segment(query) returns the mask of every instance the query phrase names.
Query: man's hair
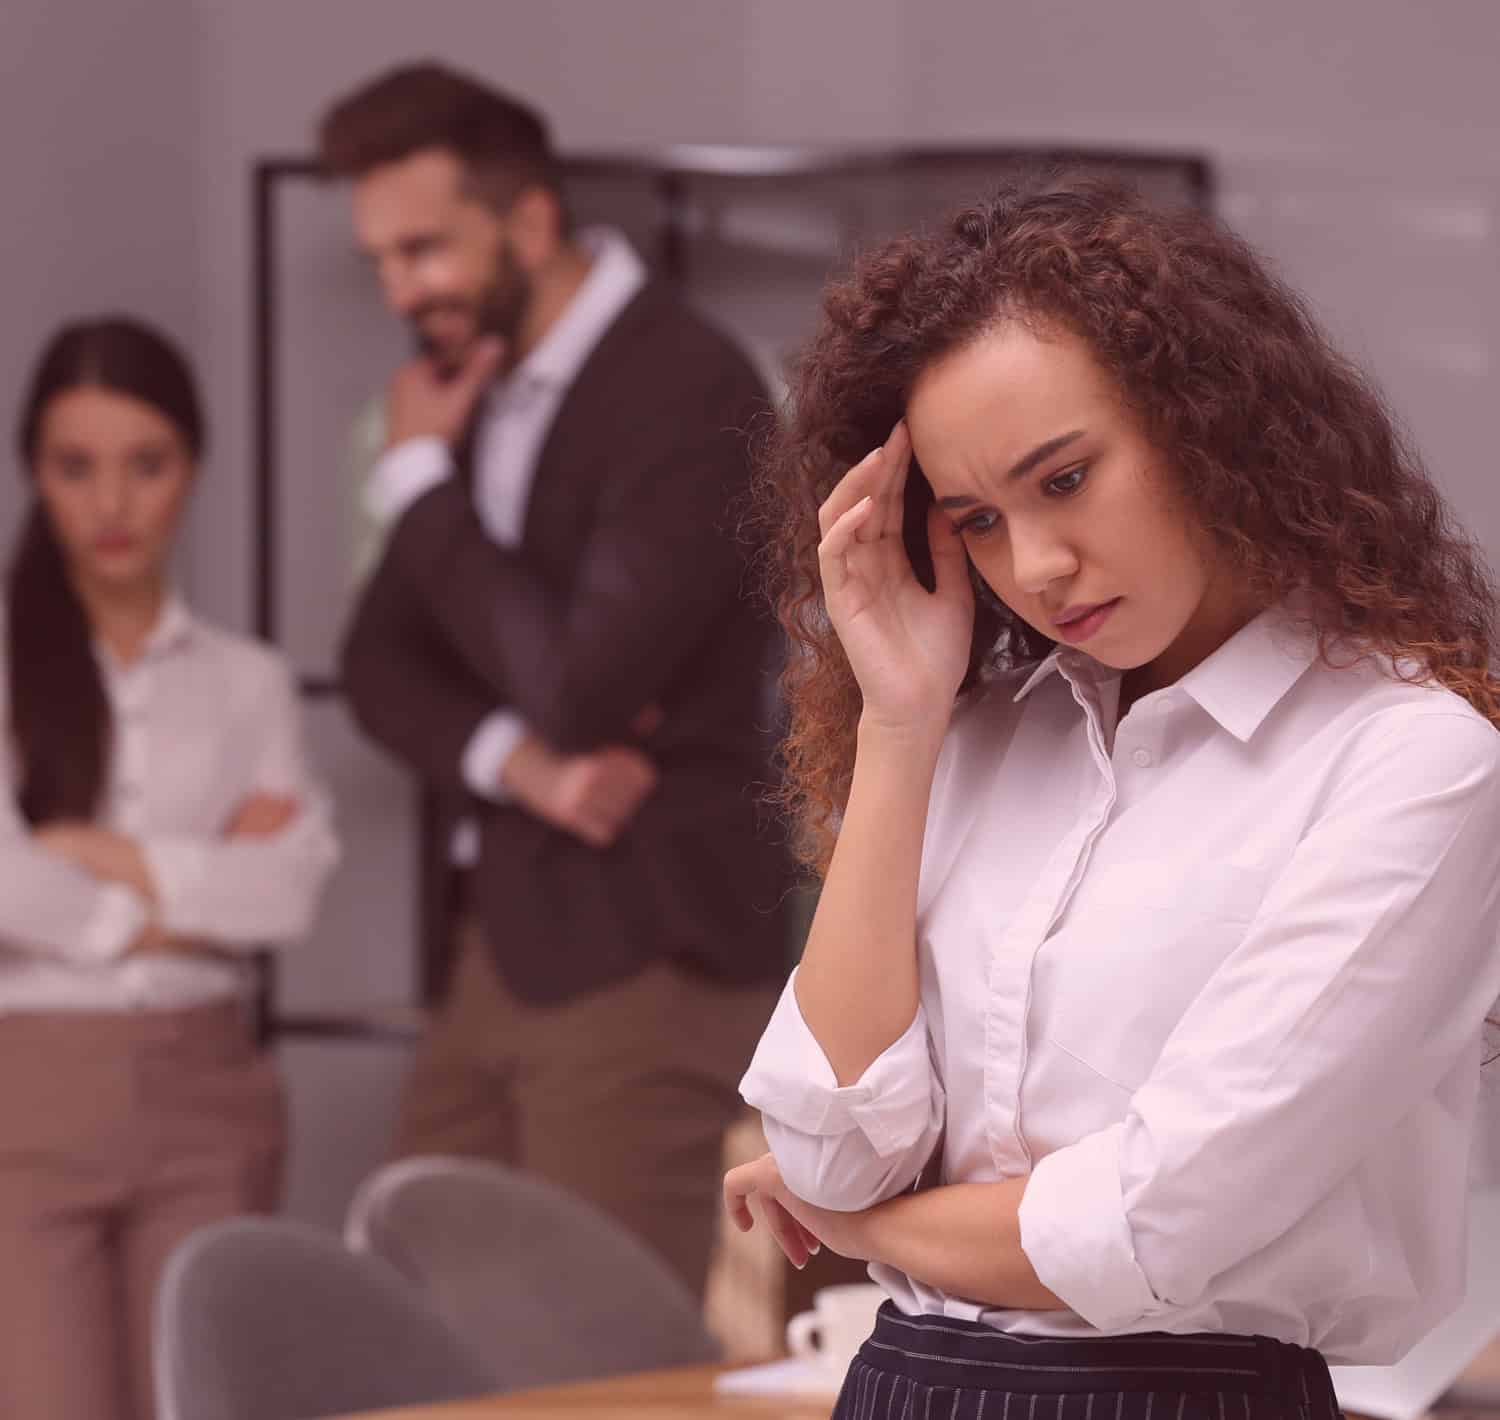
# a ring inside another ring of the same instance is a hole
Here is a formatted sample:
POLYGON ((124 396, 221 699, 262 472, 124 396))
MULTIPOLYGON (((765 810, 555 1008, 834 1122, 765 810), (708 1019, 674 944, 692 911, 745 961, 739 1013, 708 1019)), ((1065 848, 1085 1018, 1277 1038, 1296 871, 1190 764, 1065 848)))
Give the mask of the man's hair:
POLYGON ((543 187, 562 201, 561 180, 546 121, 532 108, 482 83, 433 61, 390 69, 336 102, 325 114, 318 128, 319 156, 326 174, 356 180, 374 169, 431 148, 449 151, 464 165, 470 193, 497 212, 505 212, 525 188, 543 187))

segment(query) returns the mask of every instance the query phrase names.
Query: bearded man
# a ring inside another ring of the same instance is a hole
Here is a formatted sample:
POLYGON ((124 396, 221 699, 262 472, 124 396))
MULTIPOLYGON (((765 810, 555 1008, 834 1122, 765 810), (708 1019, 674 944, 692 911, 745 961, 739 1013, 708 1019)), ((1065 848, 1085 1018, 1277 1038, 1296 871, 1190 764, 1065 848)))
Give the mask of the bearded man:
POLYGON ((393 1152, 479 1155, 530 1168, 612 1212, 701 1291, 715 1228, 722 1132, 739 1110, 736 1087, 786 972, 788 858, 760 808, 773 761, 764 691, 780 638, 750 595, 733 514, 750 476, 745 431, 766 404, 765 390, 746 356, 656 279, 618 231, 574 229, 545 123, 525 105, 446 67, 423 63, 384 74, 333 106, 319 128, 324 168, 350 183, 354 232, 392 313, 410 325, 416 353, 392 378, 380 414, 382 451, 361 493, 367 515, 383 531, 343 645, 342 680, 359 725, 441 796, 431 846, 431 949, 449 960, 440 1007, 404 1092, 393 1152))

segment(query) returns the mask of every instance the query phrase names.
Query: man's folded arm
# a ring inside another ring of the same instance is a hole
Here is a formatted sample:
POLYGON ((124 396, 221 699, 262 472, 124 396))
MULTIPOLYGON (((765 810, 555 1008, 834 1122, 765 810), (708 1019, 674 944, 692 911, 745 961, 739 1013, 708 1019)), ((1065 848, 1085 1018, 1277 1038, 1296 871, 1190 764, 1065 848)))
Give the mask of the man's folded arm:
POLYGON ((341 648, 340 669, 343 686, 356 722, 371 737, 435 787, 471 792, 464 765, 477 733, 505 703, 492 684, 480 680, 447 649, 405 583, 392 566, 388 551, 365 585, 341 648))
POLYGON ((520 552, 498 546, 487 536, 463 487, 450 478, 425 492, 403 513, 386 554, 391 569, 427 613, 429 624, 471 672, 508 701, 540 737, 559 752, 576 752, 627 739, 631 722, 645 706, 657 702, 738 598, 747 594, 745 564, 733 527, 736 500, 745 492, 747 455, 743 429, 761 398, 751 382, 736 378, 701 399, 684 393, 668 411, 639 425, 665 431, 651 445, 620 448, 616 464, 599 471, 606 490, 571 589, 552 588, 520 552))

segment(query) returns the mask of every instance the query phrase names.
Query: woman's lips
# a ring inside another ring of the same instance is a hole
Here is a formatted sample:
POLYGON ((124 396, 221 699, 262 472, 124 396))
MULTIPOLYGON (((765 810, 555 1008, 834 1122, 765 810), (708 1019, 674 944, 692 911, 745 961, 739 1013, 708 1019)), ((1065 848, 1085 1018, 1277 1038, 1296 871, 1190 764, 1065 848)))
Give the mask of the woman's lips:
POLYGON ((1121 599, 1119 597, 1098 605, 1095 609, 1084 616, 1065 623, 1057 623, 1056 628, 1061 638, 1073 644, 1081 643, 1094 635, 1111 615, 1121 599))

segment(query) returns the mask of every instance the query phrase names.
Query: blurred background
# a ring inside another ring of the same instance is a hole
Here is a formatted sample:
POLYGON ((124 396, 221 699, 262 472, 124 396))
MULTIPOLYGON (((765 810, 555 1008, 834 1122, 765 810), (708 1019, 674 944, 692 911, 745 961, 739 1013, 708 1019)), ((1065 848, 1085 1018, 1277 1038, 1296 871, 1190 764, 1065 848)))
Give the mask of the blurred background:
MULTIPOLYGON (((1488 415, 1500 329, 1500 88, 1494 80, 1500 13, 1493 0, 1374 6, 1355 0, 1171 0, 1126 6, 1088 0, 549 0, 297 0, 5 0, 0 20, 5 72, 0 167, 6 189, 0 239, 6 297, 0 329, 0 404, 8 437, 28 362, 63 318, 126 309, 162 325, 192 353, 203 377, 214 438, 180 573, 187 596, 210 618, 258 631, 265 542, 255 412, 265 404, 268 348, 283 422, 271 430, 279 503, 274 579, 282 642, 316 682, 343 611, 348 549, 337 545, 353 495, 343 432, 401 346, 353 252, 341 195, 297 175, 312 148, 312 123, 330 98, 386 66, 424 56, 447 60, 530 101, 551 117, 563 154, 638 154, 680 144, 817 150, 1091 148, 1205 159, 1215 208, 1273 259, 1347 349, 1377 375, 1467 526, 1493 556, 1500 550, 1500 509, 1488 415), (281 316, 269 345, 255 343, 268 288, 281 316), (273 222, 256 227, 256 196, 275 188, 273 222)), ((314 695, 309 718, 322 769, 334 784, 349 852, 313 942, 289 958, 276 992, 278 1011, 347 1018, 419 1001, 421 968, 410 937, 388 926, 414 920, 413 792, 389 762, 353 738, 333 698, 314 695)), ((407 1046, 400 1031, 288 1034, 280 1048, 292 1083, 296 1134, 288 1203, 291 1213, 337 1225, 354 1185, 377 1161, 407 1046)), ((875 191, 857 183, 834 201, 751 203, 716 231, 761 251, 761 279, 788 273, 813 290, 875 191)), ((763 360, 782 358, 787 292, 739 285, 734 264, 712 301, 734 303, 763 360)), ((0 481, 0 538, 10 542, 22 484, 15 472, 0 481)), ((687 229, 735 207, 725 190, 686 214, 687 229)), ((910 199, 900 182, 879 201, 910 199)))

